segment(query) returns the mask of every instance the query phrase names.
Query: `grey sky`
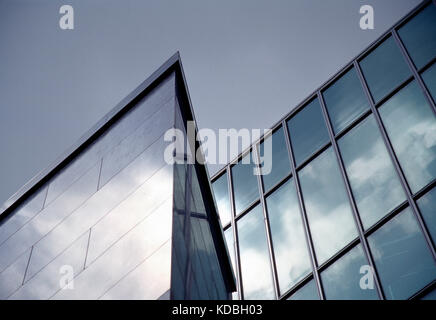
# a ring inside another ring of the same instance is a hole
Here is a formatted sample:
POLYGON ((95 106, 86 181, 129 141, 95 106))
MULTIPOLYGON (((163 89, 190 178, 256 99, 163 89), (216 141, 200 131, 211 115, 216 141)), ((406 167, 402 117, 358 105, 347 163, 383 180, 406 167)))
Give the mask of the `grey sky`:
MULTIPOLYGON (((199 128, 268 128, 421 1, 415 0, 219 0, 134 0, 57 1, 53 0, 0 0, 0 204, 32 177, 52 162, 104 115, 175 52, 180 51, 199 128), (359 7, 365 4, 373 5, 375 12, 375 30, 362 31, 359 27, 359 7), (64 4, 73 5, 75 17, 75 30, 59 29, 59 7, 64 4)), ((220 166, 210 166, 210 173, 215 172, 220 166)))

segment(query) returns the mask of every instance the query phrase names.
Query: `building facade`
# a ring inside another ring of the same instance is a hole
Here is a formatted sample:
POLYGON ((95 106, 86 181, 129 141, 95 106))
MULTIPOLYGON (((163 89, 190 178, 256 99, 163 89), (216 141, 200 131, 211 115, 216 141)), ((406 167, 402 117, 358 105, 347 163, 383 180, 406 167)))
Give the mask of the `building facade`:
POLYGON ((420 5, 272 127, 272 135, 263 137, 214 176, 212 180, 215 197, 237 280, 238 293, 234 297, 238 299, 436 299, 436 51, 436 4, 430 0, 420 5), (264 151, 264 139, 272 139, 272 172, 265 175, 253 175, 253 163, 259 163, 264 151), (248 157, 252 160, 249 165, 241 163, 248 157))
POLYGON ((204 165, 165 161, 164 154, 169 142, 165 141, 165 133, 176 128, 186 133, 186 123, 194 118, 178 52, 117 106, 54 164, 34 178, 6 203, 0 215, 0 299, 229 299, 235 288, 235 282, 211 190, 208 173, 204 165))

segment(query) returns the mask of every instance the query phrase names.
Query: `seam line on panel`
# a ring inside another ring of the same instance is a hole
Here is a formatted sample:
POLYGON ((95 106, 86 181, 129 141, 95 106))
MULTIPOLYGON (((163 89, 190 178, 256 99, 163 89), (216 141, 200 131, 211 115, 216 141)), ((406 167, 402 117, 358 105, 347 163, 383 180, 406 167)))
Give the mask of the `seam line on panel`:
POLYGON ((86 266, 88 254, 90 243, 92 228, 92 226, 89 230, 89 233, 88 238, 86 251, 85 256, 83 268, 84 271, 86 268, 86 266))
POLYGON ((23 278, 21 286, 22 285, 24 285, 27 273, 30 263, 34 247, 32 245, 31 250, 29 256, 29 257, 26 267, 23 278))

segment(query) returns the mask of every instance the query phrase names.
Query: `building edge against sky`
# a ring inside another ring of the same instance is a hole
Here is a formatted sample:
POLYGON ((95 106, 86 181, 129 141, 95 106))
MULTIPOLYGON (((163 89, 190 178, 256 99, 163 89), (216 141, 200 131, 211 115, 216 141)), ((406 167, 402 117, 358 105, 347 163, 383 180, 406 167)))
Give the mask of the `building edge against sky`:
POLYGON ((436 129, 436 3, 429 0, 423 2, 398 22, 291 111, 272 127, 273 169, 269 175, 255 177, 240 163, 243 158, 263 156, 263 136, 214 175, 211 180, 237 280, 239 299, 408 299, 413 298, 434 299, 436 295, 436 146, 434 133, 436 129), (372 288, 362 289, 359 284, 366 270, 373 270, 372 288))
POLYGON ((212 192, 206 166, 198 164, 169 164, 164 161, 164 149, 169 143, 163 140, 168 129, 177 128, 186 133, 186 121, 195 120, 179 54, 176 53, 122 101, 50 167, 40 173, 7 201, 0 214, 0 299, 228 299, 235 288, 235 282, 212 192))

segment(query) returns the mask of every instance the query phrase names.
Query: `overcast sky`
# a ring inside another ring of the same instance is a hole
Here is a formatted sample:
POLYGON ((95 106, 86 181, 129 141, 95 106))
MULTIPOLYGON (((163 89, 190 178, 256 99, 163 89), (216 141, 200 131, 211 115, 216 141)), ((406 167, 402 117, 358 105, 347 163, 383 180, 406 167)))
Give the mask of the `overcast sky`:
MULTIPOLYGON (((37 173, 49 165, 111 109, 176 51, 180 51, 199 128, 269 128, 277 121, 421 1, 417 0, 150 0, 72 0, 66 1, 44 0, 0 0, 0 202, 1 204, 37 173), (365 4, 373 5, 375 12, 375 29, 362 31, 359 27, 359 7, 365 4), (74 30, 61 30, 59 26, 59 9, 65 3, 74 7, 74 30)), ((219 166, 210 166, 210 174, 215 173, 219 166)))

